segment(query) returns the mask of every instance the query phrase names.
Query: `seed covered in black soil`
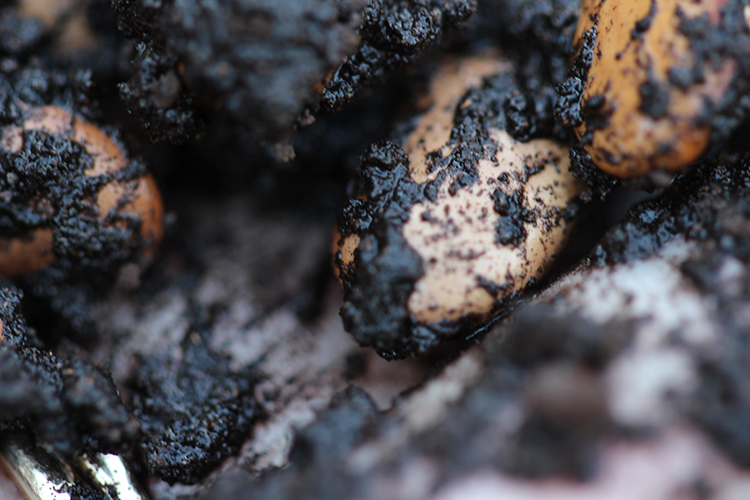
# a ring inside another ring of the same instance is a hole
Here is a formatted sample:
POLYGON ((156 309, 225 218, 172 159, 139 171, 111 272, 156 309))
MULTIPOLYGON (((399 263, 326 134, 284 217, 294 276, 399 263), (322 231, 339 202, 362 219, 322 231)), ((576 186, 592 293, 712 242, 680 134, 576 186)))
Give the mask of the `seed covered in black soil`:
POLYGON ((563 122, 573 126, 585 153, 597 167, 619 178, 638 177, 652 171, 675 171, 693 163, 725 140, 750 108, 750 31, 744 13, 747 2, 739 0, 697 2, 686 0, 585 0, 575 38, 580 50, 569 79, 560 87, 559 115, 563 122))
POLYGON ((567 147, 545 137, 551 116, 538 116, 534 105, 518 106, 520 101, 532 103, 535 98, 520 91, 509 65, 494 53, 484 57, 450 60, 432 80, 430 88, 431 105, 402 143, 404 149, 391 142, 374 144, 363 157, 364 195, 351 200, 342 213, 334 249, 335 264, 344 289, 344 304, 341 311, 345 326, 361 344, 375 347, 385 357, 405 357, 425 350, 442 340, 456 338, 490 318, 530 283, 542 275, 563 243, 581 186, 568 171, 567 147))
POLYGON ((38 271, 57 259, 106 272, 125 262, 153 252, 161 239, 163 210, 161 199, 154 180, 139 163, 129 161, 121 147, 102 130, 80 117, 58 106, 34 106, 18 100, 11 105, 16 115, 13 121, 2 128, 0 139, 0 162, 4 175, 0 182, 3 198, 0 206, 0 273, 12 278, 38 271))

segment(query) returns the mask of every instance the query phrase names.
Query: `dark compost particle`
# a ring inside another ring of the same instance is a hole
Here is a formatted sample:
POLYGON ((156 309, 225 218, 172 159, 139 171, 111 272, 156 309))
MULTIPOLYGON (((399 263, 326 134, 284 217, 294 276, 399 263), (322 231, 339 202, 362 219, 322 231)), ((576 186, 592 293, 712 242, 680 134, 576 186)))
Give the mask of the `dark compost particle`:
POLYGON ((657 199, 645 202, 634 208, 622 222, 610 230, 592 252, 592 260, 595 265, 601 266, 640 259, 654 255, 664 244, 680 235, 700 242, 712 237, 721 242, 721 226, 716 227, 719 220, 735 220, 737 211, 745 210, 746 200, 744 195, 750 183, 747 160, 729 157, 705 162, 693 171, 677 177, 667 191, 657 199))
POLYGON ((476 10, 476 0, 372 0, 364 11, 364 21, 359 31, 362 41, 357 52, 349 56, 328 81, 320 96, 320 108, 330 111, 338 110, 367 88, 379 85, 395 70, 415 63, 427 48, 436 45, 448 32, 458 29, 476 10))
POLYGON ((573 37, 580 13, 580 0, 481 0, 478 5, 477 14, 470 20, 475 27, 475 32, 468 35, 497 38, 506 54, 518 65, 518 77, 523 85, 531 89, 537 89, 546 84, 558 84, 563 81, 567 74, 573 45, 573 37))

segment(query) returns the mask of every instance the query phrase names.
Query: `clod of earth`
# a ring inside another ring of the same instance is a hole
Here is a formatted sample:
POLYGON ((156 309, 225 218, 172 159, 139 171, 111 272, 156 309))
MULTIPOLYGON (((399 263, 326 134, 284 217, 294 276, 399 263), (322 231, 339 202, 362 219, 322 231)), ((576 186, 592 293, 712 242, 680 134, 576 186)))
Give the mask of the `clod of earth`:
POLYGON ((138 424, 123 404, 119 392, 106 371, 80 359, 68 360, 60 358, 48 350, 37 347, 40 342, 34 330, 27 327, 25 318, 21 314, 21 292, 11 287, 0 286, 0 431, 26 429, 32 431, 38 439, 65 459, 71 459, 85 449, 97 449, 107 452, 122 452, 131 446, 139 434, 138 424))

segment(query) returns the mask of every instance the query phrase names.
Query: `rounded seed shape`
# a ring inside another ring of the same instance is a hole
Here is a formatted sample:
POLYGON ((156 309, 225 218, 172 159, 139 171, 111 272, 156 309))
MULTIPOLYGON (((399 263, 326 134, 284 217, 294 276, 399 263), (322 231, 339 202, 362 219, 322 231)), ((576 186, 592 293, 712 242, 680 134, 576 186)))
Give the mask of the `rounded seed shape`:
POLYGON ((743 1, 737 0, 584 0, 575 43, 581 48, 568 81, 561 86, 563 121, 575 126, 576 135, 596 167, 619 178, 637 177, 652 171, 676 171, 695 162, 726 138, 747 112, 747 99, 742 99, 750 89, 750 30, 745 19, 743 1))
POLYGON ((344 291, 343 319, 346 327, 361 344, 375 347, 383 356, 391 358, 408 356, 425 350, 443 340, 470 333, 493 316, 533 280, 541 277, 562 245, 575 209, 575 200, 583 187, 569 173, 567 146, 542 137, 521 142, 510 135, 510 120, 503 109, 508 101, 522 96, 509 65, 494 53, 488 56, 449 61, 432 79, 424 113, 417 120, 412 132, 399 145, 389 142, 374 144, 363 157, 364 194, 351 200, 342 213, 334 244, 335 266, 344 291))
POLYGON ((98 268, 108 268, 110 245, 118 245, 116 260, 120 262, 128 256, 132 259, 153 254, 163 235, 163 203, 153 177, 140 167, 134 167, 120 146, 97 126, 55 105, 26 109, 22 124, 3 127, 0 137, 0 161, 7 172, 2 194, 6 206, 0 209, 0 213, 13 213, 14 222, 2 225, 0 240, 0 273, 12 278, 38 271, 56 260, 56 238, 63 240, 58 246, 65 259, 90 264, 98 259, 104 264, 98 268))

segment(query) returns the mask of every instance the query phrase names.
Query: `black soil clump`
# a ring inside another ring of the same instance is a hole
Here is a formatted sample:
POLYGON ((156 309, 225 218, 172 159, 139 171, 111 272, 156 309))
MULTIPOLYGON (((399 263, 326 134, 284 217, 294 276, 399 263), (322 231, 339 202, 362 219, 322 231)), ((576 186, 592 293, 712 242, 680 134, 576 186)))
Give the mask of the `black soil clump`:
POLYGON ((34 432, 38 439, 64 457, 71 459, 83 451, 122 453, 130 447, 138 436, 138 425, 121 401, 119 393, 107 372, 75 357, 64 359, 40 347, 40 342, 29 331, 20 312, 21 293, 9 288, 1 288, 0 293, 0 320, 2 324, 2 340, 0 344, 0 429, 28 429, 34 432))
POLYGON ((237 126, 271 147, 275 158, 283 162, 294 157, 293 140, 296 127, 310 124, 316 111, 338 111, 366 89, 382 85, 393 71, 414 63, 422 53, 439 42, 447 32, 457 29, 477 9, 474 0, 437 1, 433 0, 349 0, 332 2, 325 0, 286 0, 278 2, 227 0, 210 4, 198 1, 150 3, 142 0, 114 0, 113 6, 118 15, 119 26, 124 35, 137 41, 133 77, 119 88, 126 105, 152 140, 179 143, 200 133, 210 119, 237 126))
POLYGON ((592 258, 595 265, 602 265, 633 261, 654 255, 665 243, 679 236, 695 241, 706 241, 716 230, 716 224, 730 213, 734 213, 746 204, 745 194, 750 182, 750 160, 725 157, 703 163, 685 174, 678 175, 668 189, 658 198, 643 203, 632 209, 624 221, 610 230, 592 252, 592 258))
POLYGON ((429 463, 435 475, 432 490, 475 471, 488 468, 523 477, 540 478, 567 474, 584 479, 593 477, 601 439, 615 430, 607 414, 604 373, 609 362, 630 343, 631 324, 596 326, 579 317, 559 318, 543 306, 522 310, 503 341, 494 339, 481 346, 482 374, 466 388, 456 402, 448 405, 433 425, 410 434, 401 414, 379 414, 361 391, 351 388, 336 397, 330 409, 322 413, 313 425, 298 434, 291 452, 289 467, 255 479, 243 471, 226 477, 199 499, 204 500, 232 497, 271 500, 294 497, 307 500, 366 497, 385 482, 392 481, 416 464, 429 463), (380 457, 364 474, 357 472, 353 461, 363 449, 380 457), (528 401, 527 410, 511 428, 503 428, 501 415, 508 415, 524 401, 528 401), (406 434, 396 444, 388 440, 400 431, 406 434), (551 378, 555 381, 555 393, 544 388, 551 378))
POLYGON ((289 143, 295 126, 306 110, 317 110, 317 98, 329 74, 336 70, 345 57, 354 53, 358 44, 357 30, 361 23, 361 14, 366 4, 363 0, 332 2, 317 0, 249 1, 227 0, 210 3, 193 0, 185 2, 168 1, 156 3, 139 0, 115 0, 113 4, 122 32, 139 43, 134 61, 135 76, 121 87, 121 93, 131 112, 138 118, 153 141, 182 142, 202 128, 203 114, 208 111, 244 128, 268 143, 289 143))
POLYGON ((710 301, 716 309, 717 332, 721 333, 711 349, 690 348, 700 375, 699 388, 682 410, 709 433, 720 448, 740 466, 750 466, 750 435, 746 424, 750 416, 750 393, 746 382, 750 374, 750 344, 747 337, 746 309, 750 294, 750 202, 746 194, 750 183, 750 158, 724 155, 716 160, 706 161, 688 173, 679 175, 661 197, 641 204, 632 210, 625 220, 611 230, 592 253, 593 264, 599 266, 630 262, 654 256, 668 242, 680 237, 698 246, 680 267, 683 275, 697 290, 703 300, 710 301))
POLYGON ((518 66, 519 79, 526 88, 537 89, 550 84, 554 85, 563 81, 567 74, 573 46, 573 37, 580 14, 580 0, 481 0, 472 22, 476 27, 474 33, 480 37, 490 37, 498 40, 507 55, 515 61, 518 66))
POLYGON ((283 470, 270 471, 257 483, 249 473, 241 469, 233 471, 229 477, 225 477, 206 493, 197 497, 203 500, 230 498, 244 499, 255 498, 266 500, 282 500, 290 498, 309 499, 350 498, 356 484, 345 473, 346 459, 352 449, 369 437, 377 435, 381 427, 383 418, 367 394, 353 385, 335 396, 327 409, 317 416, 315 423, 297 433, 290 454, 290 465, 283 470))
POLYGON ((714 301, 722 334, 717 347, 709 352, 696 350, 693 354, 699 362, 700 388, 690 411, 695 420, 703 425, 721 449, 742 467, 750 466, 750 432, 746 424, 750 418, 750 389, 746 386, 750 374, 750 341, 747 335, 747 320, 745 316, 750 293, 750 200, 746 195, 750 180, 750 158, 745 158, 723 167, 715 166, 710 178, 715 198, 712 204, 698 202, 691 208, 699 213, 691 228, 693 237, 701 246, 701 251, 681 265, 683 275, 698 289, 701 295, 714 301))
POLYGON ((130 113, 134 116, 145 133, 154 142, 169 142, 178 144, 203 131, 206 126, 205 112, 191 93, 185 91, 182 81, 175 69, 177 58, 168 56, 156 50, 145 42, 135 44, 133 60, 133 74, 127 82, 119 84, 119 96, 130 113))
POLYGON ((422 258, 407 244, 401 229, 408 219, 411 207, 425 198, 419 186, 412 181, 408 169, 408 159, 402 149, 389 141, 373 145, 363 157, 362 177, 368 197, 367 201, 354 199, 343 209, 339 225, 342 239, 354 233, 363 235, 354 264, 356 272, 351 273, 342 268, 345 294, 341 314, 346 329, 353 333, 361 344, 373 347, 388 358, 407 356, 424 349, 419 340, 430 342, 435 337, 428 332, 415 337, 412 333, 413 326, 406 308, 406 304, 415 284, 423 274, 422 258))
POLYGON ((340 109, 364 90, 381 84, 394 71, 414 64, 427 49, 438 44, 445 36, 461 27, 477 8, 475 0, 372 0, 364 11, 364 20, 358 32, 362 40, 357 52, 348 57, 333 75, 321 93, 320 105, 323 110, 332 111, 340 109))
POLYGON ((177 358, 166 354, 156 354, 144 356, 130 384, 133 394, 132 404, 134 414, 141 426, 142 432, 139 444, 148 473, 170 483, 195 484, 222 461, 238 452, 254 425, 264 418, 265 413, 256 400, 254 390, 260 378, 251 368, 235 373, 229 368, 230 358, 212 352, 206 345, 207 330, 197 322, 188 332, 181 345, 182 350, 177 358))

